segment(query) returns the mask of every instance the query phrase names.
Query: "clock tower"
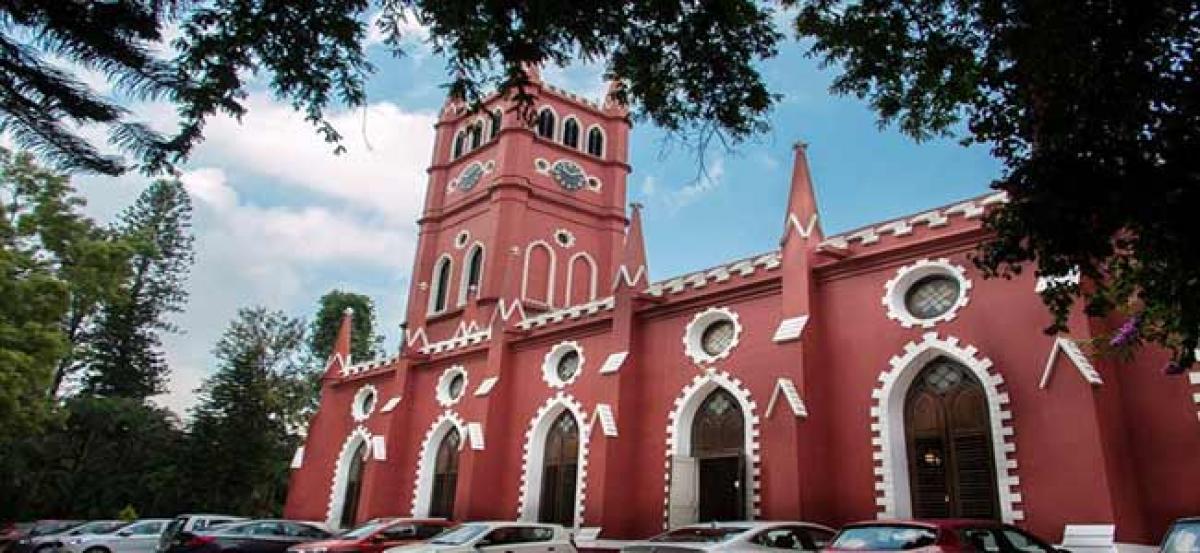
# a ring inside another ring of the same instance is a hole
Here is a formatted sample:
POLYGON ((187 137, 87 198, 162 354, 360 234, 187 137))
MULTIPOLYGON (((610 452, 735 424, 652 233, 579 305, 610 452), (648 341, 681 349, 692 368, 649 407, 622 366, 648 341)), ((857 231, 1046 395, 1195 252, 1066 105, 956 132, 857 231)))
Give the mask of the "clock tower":
POLYGON ((493 94, 476 110, 452 98, 442 108, 436 127, 436 138, 427 191, 407 307, 406 347, 413 349, 483 331, 499 317, 507 320, 516 308, 528 315, 591 302, 610 295, 628 222, 625 209, 630 124, 626 107, 606 99, 596 102, 548 85, 535 70, 528 91, 532 96, 533 120, 523 117, 514 99, 493 94))

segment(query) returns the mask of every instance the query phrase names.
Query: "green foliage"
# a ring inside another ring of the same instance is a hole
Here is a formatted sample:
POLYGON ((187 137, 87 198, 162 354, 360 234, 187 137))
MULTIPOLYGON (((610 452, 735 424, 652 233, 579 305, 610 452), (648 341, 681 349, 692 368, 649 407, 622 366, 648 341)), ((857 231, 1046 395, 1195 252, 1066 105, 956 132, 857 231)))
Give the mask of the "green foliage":
POLYGON ((194 410, 189 439, 189 453, 185 473, 206 483, 193 493, 193 500, 204 508, 250 515, 276 515, 284 497, 289 474, 288 464, 291 454, 301 441, 297 431, 305 422, 300 410, 307 400, 307 369, 304 362, 304 322, 264 308, 241 309, 216 346, 214 353, 219 363, 218 371, 200 388, 200 403, 194 410))
POLYGON ((138 513, 135 508, 131 505, 127 505, 118 513, 117 518, 122 521, 131 522, 139 518, 140 518, 138 513))
POLYGON ((104 154, 75 131, 75 124, 108 127, 110 141, 149 172, 163 171, 184 160, 202 138, 206 119, 217 114, 244 116, 250 80, 264 81, 276 97, 292 104, 338 152, 341 136, 324 114, 331 105, 359 106, 365 102, 364 81, 373 70, 361 48, 374 13, 387 44, 400 56, 405 19, 412 18, 430 27, 433 48, 448 57, 452 93, 475 102, 491 87, 513 94, 528 107, 526 64, 565 63, 574 57, 606 61, 609 76, 623 83, 615 95, 639 114, 671 132, 706 141, 716 135, 738 141, 766 128, 766 115, 775 100, 752 64, 775 53, 779 36, 771 24, 772 8, 754 0, 647 2, 609 0, 519 3, 498 1, 426 0, 205 0, 190 2, 147 1, 137 2, 19 2, 0 5, 0 131, 8 132, 21 147, 35 151, 60 169, 119 174, 130 168, 123 158, 104 154), (51 62, 57 57, 103 74, 125 97, 171 101, 178 109, 179 126, 165 135, 132 118, 126 110, 51 62), (164 45, 164 28, 176 25, 180 36, 164 45))
POLYGON ((380 354, 382 337, 375 334, 376 317, 374 304, 369 296, 337 290, 333 290, 320 297, 318 310, 310 326, 309 337, 309 348, 316 363, 323 363, 331 355, 345 308, 353 308, 353 317, 351 339, 351 358, 357 360, 369 360, 380 354))
POLYGON ((1032 262, 1040 276, 1064 275, 1075 269, 1086 278, 1084 286, 1062 284, 1048 288, 1042 297, 1056 318, 1047 331, 1063 331, 1071 304, 1083 297, 1088 314, 1099 316, 1117 312, 1136 317, 1139 337, 1175 349, 1174 372, 1193 364, 1200 328, 1200 235, 1194 228, 1194 208, 1200 201, 1200 3, 1195 0, 1152 0, 1143 2, 968 0, 877 1, 789 0, 802 6, 795 29, 811 43, 809 53, 843 69, 832 90, 868 99, 883 124, 893 124, 918 139, 960 132, 965 124, 964 141, 988 144, 1007 169, 993 187, 1009 192, 1011 203, 987 216, 986 227, 995 233, 974 261, 990 276, 1011 276, 1032 262))
POLYGON ((151 184, 121 216, 115 231, 132 249, 127 280, 113 298, 104 305, 93 330, 88 334, 87 371, 84 385, 89 394, 143 398, 163 392, 168 369, 161 350, 160 333, 176 330, 164 319, 167 315, 180 312, 187 298, 186 280, 193 258, 191 226, 191 202, 181 183, 176 180, 161 180, 151 184))

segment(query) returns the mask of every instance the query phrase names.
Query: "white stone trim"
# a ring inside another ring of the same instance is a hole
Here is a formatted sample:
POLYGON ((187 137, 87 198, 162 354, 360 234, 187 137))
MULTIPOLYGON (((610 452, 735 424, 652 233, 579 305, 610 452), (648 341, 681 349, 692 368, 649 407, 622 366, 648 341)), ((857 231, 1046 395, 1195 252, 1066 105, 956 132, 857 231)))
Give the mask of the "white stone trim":
POLYGON ((951 321, 957 316, 958 311, 969 303, 972 282, 966 276, 966 268, 950 262, 949 258, 940 258, 935 260, 922 259, 898 269, 896 275, 885 283, 883 296, 881 302, 886 309, 888 318, 896 321, 905 328, 919 327, 928 329, 939 323, 951 321), (959 296, 955 304, 942 314, 929 319, 919 319, 910 313, 905 303, 905 298, 910 287, 922 279, 934 275, 948 276, 957 280, 959 285, 959 296))
POLYGON ((805 314, 790 318, 782 319, 772 340, 776 343, 781 343, 799 339, 809 319, 809 315, 805 314))
POLYGON ((363 426, 359 425, 350 432, 339 453, 335 464, 327 507, 326 524, 331 528, 339 528, 343 506, 343 500, 348 479, 348 472, 350 465, 351 456, 360 444, 367 443, 368 447, 367 453, 370 453, 370 443, 371 433, 363 426))
POLYGON ((438 404, 443 407, 450 407, 458 403, 467 393, 470 383, 468 374, 464 366, 455 364, 445 369, 440 376, 436 385, 435 398, 438 404), (458 397, 451 397, 449 387, 453 379, 457 375, 462 375, 463 379, 463 385, 458 397))
POLYGON ((402 399, 402 395, 396 395, 391 398, 386 402, 381 410, 382 413, 388 413, 392 412, 402 399))
POLYGON ((469 231, 464 229, 456 233, 454 240, 454 247, 457 249, 462 249, 466 247, 470 242, 471 235, 469 231))
POLYGON ((542 379, 552 388, 561 389, 575 382, 585 370, 585 360, 584 351, 577 341, 562 341, 550 348, 544 356, 542 366, 542 379), (557 373, 557 364, 565 355, 573 350, 579 355, 579 364, 575 374, 566 380, 562 380, 557 373))
POLYGON ((528 294, 530 262, 533 249, 539 246, 545 249, 549 255, 549 269, 547 277, 547 282, 546 305, 550 306, 554 306, 554 299, 556 268, 557 263, 556 254, 553 248, 543 240, 536 240, 526 245, 525 251, 521 285, 521 295, 522 299, 529 300, 528 294))
POLYGON ((380 435, 372 435, 370 444, 373 459, 377 461, 387 461, 387 456, 386 441, 384 436, 380 435))
POLYGON ((604 437, 614 438, 618 436, 618 432, 615 417, 609 404, 601 403, 597 405, 589 422, 589 431, 599 420, 604 437))
POLYGON ((1060 352, 1066 355, 1087 383, 1093 386, 1099 386, 1104 383, 1099 373, 1093 366, 1076 342, 1066 337, 1060 336, 1055 338, 1050 351, 1039 386, 1040 389, 1046 389, 1052 377, 1054 366, 1060 352))
MULTIPOLYGON (((690 289, 700 289, 712 284, 717 284, 730 281, 733 276, 749 277, 759 270, 770 271, 778 268, 783 264, 780 252, 774 251, 693 273, 650 284, 645 290, 647 294, 658 297, 668 294, 675 294, 682 293, 690 289)), ((631 282, 637 282, 636 278, 631 282)))
POLYGON ((567 229, 563 228, 557 228, 552 234, 556 245, 563 248, 568 249, 574 246, 576 242, 576 238, 574 234, 567 229), (563 241, 559 241, 558 236, 564 236, 567 238, 563 241))
POLYGON ((477 397, 483 397, 487 396, 498 382, 500 376, 493 376, 483 379, 473 394, 477 397))
POLYGON ((438 417, 430 426, 426 432, 419 452, 416 473, 414 480, 411 513, 414 518, 428 517, 436 463, 436 456, 442 440, 452 427, 459 432, 460 439, 459 448, 460 452, 468 439, 468 435, 465 423, 457 413, 447 409, 441 413, 438 417))
POLYGON ((290 469, 298 469, 302 467, 304 458, 305 446, 301 445, 302 446, 298 446, 294 453, 293 457, 290 464, 290 469))
POLYGON ((1192 399, 1197 409, 1197 419, 1200 420, 1200 370, 1194 370, 1188 373, 1189 382, 1193 389, 1192 399))
POLYGON ((571 305, 572 298, 575 261, 580 258, 584 259, 589 269, 589 278, 587 299, 584 303, 589 303, 596 300, 597 294, 598 268, 595 260, 586 252, 581 251, 570 257, 567 263, 567 270, 565 296, 563 300, 563 305, 571 305))
POLYGON ((553 421, 565 410, 571 412, 579 429, 579 455, 576 488, 576 513, 573 526, 577 528, 581 526, 584 520, 584 508, 586 495, 588 448, 590 435, 587 414, 581 403, 569 394, 559 391, 542 405, 531 419, 523 448, 519 503, 517 511, 517 520, 528 522, 537 521, 545 450, 545 442, 553 421))
POLYGON ((801 418, 806 418, 808 414, 807 408, 803 401, 793 380, 789 378, 779 378, 774 388, 765 413, 765 417, 769 419, 771 417, 778 399, 782 395, 795 416, 801 418))
POLYGON ((598 372, 602 375, 613 374, 617 373, 623 364, 628 355, 627 351, 611 353, 606 359, 604 363, 598 372))
POLYGON ((375 386, 371 384, 367 384, 360 387, 355 394, 352 400, 351 409, 351 415, 353 420, 360 423, 366 421, 375 410, 379 403, 379 393, 375 386), (368 397, 372 397, 373 399, 368 409, 363 410, 363 404, 368 397))
POLYGON ((904 417, 904 407, 907 391, 916 375, 929 362, 939 356, 945 356, 968 367, 984 388, 987 398, 997 485, 1002 519, 1010 523, 1022 520, 1025 514, 1019 507, 1022 501, 1019 485, 1014 427, 1004 425, 1013 418, 1004 378, 989 359, 981 356, 975 346, 961 345, 957 337, 940 338, 934 331, 923 335, 920 341, 906 343, 903 353, 889 359, 889 366, 879 374, 877 386, 872 390, 870 411, 872 444, 879 449, 874 454, 876 489, 882 494, 876 498, 879 518, 908 518, 912 516, 904 417))
POLYGON ((761 476, 760 435, 760 420, 757 414, 757 406, 749 391, 741 381, 727 372, 708 367, 702 374, 695 376, 674 401, 674 406, 668 417, 664 470, 663 527, 667 527, 670 512, 671 460, 676 455, 691 455, 691 429, 695 415, 701 403, 716 388, 723 388, 738 400, 745 418, 745 439, 747 480, 746 501, 748 518, 753 520, 761 516, 761 501, 760 480, 761 476))
POLYGON ((743 330, 737 313, 726 307, 710 307, 695 314, 686 327, 682 340, 685 354, 697 365, 709 365, 727 358, 740 342, 743 330), (715 355, 711 355, 704 350, 701 343, 703 333, 708 326, 720 320, 728 320, 733 324, 734 334, 729 346, 723 351, 715 355))
MULTIPOLYGON (((592 315, 604 311, 612 310, 616 304, 613 295, 584 304, 566 307, 526 318, 523 308, 520 313, 522 318, 517 326, 523 330, 530 330, 535 328, 592 315)), ((518 302, 514 307, 520 307, 518 302)))
POLYGON ((485 446, 483 428, 480 422, 469 422, 467 425, 467 433, 472 450, 481 451, 479 450, 484 450, 485 446))
POLYGON ((982 217, 988 207, 995 205, 1007 203, 1009 200, 1006 192, 1001 191, 982 197, 964 201, 945 208, 936 209, 896 220, 857 230, 850 233, 831 236, 822 241, 819 246, 837 249, 844 249, 857 240, 862 246, 878 243, 881 235, 890 234, 897 237, 911 234, 914 226, 925 225, 932 229, 948 225, 951 216, 960 216, 965 219, 977 219, 982 217))

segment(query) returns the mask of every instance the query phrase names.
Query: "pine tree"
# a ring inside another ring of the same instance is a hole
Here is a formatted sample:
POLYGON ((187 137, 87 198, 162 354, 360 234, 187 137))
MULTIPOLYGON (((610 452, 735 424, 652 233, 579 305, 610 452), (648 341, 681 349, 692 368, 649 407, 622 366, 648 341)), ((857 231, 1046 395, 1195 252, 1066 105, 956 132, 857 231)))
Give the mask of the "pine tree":
POLYGON ((285 494, 291 453, 299 443, 296 390, 303 386, 305 332, 303 321, 261 307, 241 309, 216 346, 214 353, 219 363, 218 371, 199 389, 200 403, 194 410, 189 440, 193 465, 185 469, 205 484, 194 493, 194 500, 203 508, 252 515, 277 515, 285 494))
POLYGON ((160 333, 177 330, 165 319, 168 315, 181 311, 187 299, 186 280, 193 259, 190 198, 178 180, 159 180, 150 185, 120 217, 115 229, 117 234, 131 245, 133 253, 129 261, 129 276, 119 293, 104 305, 93 330, 88 337, 89 344, 87 362, 86 391, 96 395, 144 398, 162 392, 168 369, 161 350, 160 333))

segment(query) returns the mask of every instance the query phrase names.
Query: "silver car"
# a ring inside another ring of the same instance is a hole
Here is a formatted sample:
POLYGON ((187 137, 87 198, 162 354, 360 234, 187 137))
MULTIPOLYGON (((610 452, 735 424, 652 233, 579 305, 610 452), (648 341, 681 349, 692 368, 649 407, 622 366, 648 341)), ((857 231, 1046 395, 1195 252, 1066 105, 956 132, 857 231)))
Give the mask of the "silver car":
POLYGON ((674 529, 645 541, 625 546, 621 551, 633 553, 667 552, 676 553, 718 551, 778 552, 783 551, 818 551, 829 543, 836 532, 830 528, 814 523, 780 521, 749 521, 745 522, 720 522, 690 525, 674 529))
POLYGON ((571 537, 562 526, 553 524, 512 522, 474 522, 460 525, 439 535, 424 543, 388 548, 383 553, 421 553, 425 552, 456 553, 503 552, 508 553, 577 553, 571 537))
POLYGON ((60 549, 60 553, 154 553, 160 535, 170 521, 166 519, 140 519, 124 526, 111 533, 101 534, 84 534, 66 539, 60 549))
POLYGON ((32 553, 48 553, 62 547, 65 541, 81 535, 110 533, 125 525, 126 521, 112 520, 96 520, 82 523, 60 532, 39 535, 30 537, 23 540, 23 548, 19 551, 26 551, 32 553))

